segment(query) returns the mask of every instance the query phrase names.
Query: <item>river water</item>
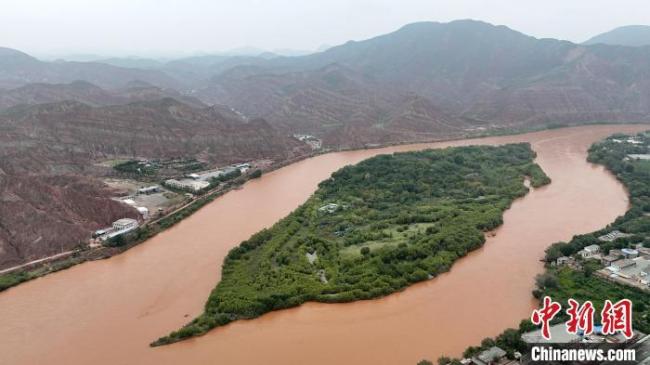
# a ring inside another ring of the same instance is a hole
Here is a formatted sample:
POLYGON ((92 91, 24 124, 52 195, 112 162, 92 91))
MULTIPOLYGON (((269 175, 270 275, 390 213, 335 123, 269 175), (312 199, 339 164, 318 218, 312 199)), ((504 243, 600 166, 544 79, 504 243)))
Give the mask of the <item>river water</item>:
POLYGON ((627 209, 628 201, 624 187, 601 167, 586 163, 586 149, 595 141, 616 132, 635 132, 649 127, 618 125, 559 129, 519 135, 326 154, 287 166, 246 184, 243 189, 230 192, 172 228, 121 255, 106 260, 86 263, 24 284, 0 294, 0 364, 112 364, 414 364, 423 357, 435 361, 440 354, 459 355, 465 347, 493 335, 529 316, 534 305, 530 294, 536 274, 542 271, 540 260, 547 245, 604 226, 627 209), (528 141, 538 154, 537 161, 553 181, 551 185, 537 189, 514 203, 504 216, 504 223, 483 247, 457 262, 450 272, 382 299, 344 304, 309 303, 300 307, 271 313, 254 320, 237 322, 215 330, 202 337, 168 346, 149 348, 151 341, 179 327, 201 312, 208 294, 220 278, 220 266, 229 249, 262 228, 270 226, 305 201, 321 181, 337 169, 381 153, 473 144, 499 144, 528 141))

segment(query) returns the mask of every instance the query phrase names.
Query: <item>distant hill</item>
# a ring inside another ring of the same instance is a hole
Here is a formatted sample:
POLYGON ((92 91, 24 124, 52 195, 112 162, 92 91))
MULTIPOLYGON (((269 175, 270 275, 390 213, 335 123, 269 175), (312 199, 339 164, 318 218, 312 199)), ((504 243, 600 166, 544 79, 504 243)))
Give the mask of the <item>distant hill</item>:
POLYGON ((159 87, 170 88, 180 88, 182 83, 162 71, 120 67, 97 62, 69 62, 63 61, 49 62, 41 61, 20 51, 0 47, 0 88, 14 88, 33 83, 68 83, 79 80, 83 80, 104 88, 119 88, 134 80, 142 80, 159 87))
POLYGON ((608 46, 586 47, 569 42, 551 39, 537 39, 508 28, 470 20, 446 23, 426 22, 409 24, 394 32, 361 41, 352 41, 312 55, 272 59, 247 65, 237 65, 219 74, 195 95, 208 103, 219 102, 233 107, 247 115, 263 117, 276 127, 295 131, 306 131, 322 136, 327 144, 351 146, 390 141, 407 141, 446 137, 460 137, 480 128, 504 128, 537 127, 558 123, 571 124, 591 122, 646 121, 650 119, 650 83, 646 82, 650 69, 650 48, 627 48, 608 46))
MULTIPOLYGON (((0 138, 0 146, 5 142, 14 147, 6 150, 4 156, 14 155, 13 160, 28 162, 27 155, 42 148, 51 149, 34 160, 44 162, 49 161, 51 165, 68 165, 68 169, 83 168, 84 162, 114 156, 151 158, 198 157, 211 162, 226 163, 230 161, 260 158, 285 158, 293 147, 307 146, 278 132, 265 121, 261 119, 246 120, 229 109, 219 106, 196 108, 171 98, 134 102, 128 104, 96 107, 74 101, 67 101, 29 106, 16 106, 0 112, 0 126, 5 133, 0 138), (77 155, 72 161, 69 153, 77 155), (62 153, 72 146, 73 151, 62 153), (4 142, 3 137, 11 138, 4 142), (17 152, 24 148, 23 154, 17 152)), ((33 170, 28 163, 5 165, 5 171, 37 171, 43 166, 35 166, 33 170)))
POLYGON ((153 59, 145 58, 127 57, 121 58, 116 57, 112 58, 96 59, 95 62, 108 64, 114 66, 126 68, 147 69, 157 69, 163 66, 163 62, 153 59))
POLYGON ((85 81, 76 81, 66 84, 32 83, 14 89, 0 90, 0 110, 20 105, 30 105, 52 103, 67 101, 76 101, 93 106, 103 106, 125 104, 141 101, 152 101, 170 97, 194 107, 206 107, 207 105, 195 98, 183 94, 173 89, 162 89, 142 81, 137 80, 126 83, 125 87, 109 91, 85 81))
MULTIPOLYGON (((0 104, 11 105, 31 98, 33 103, 75 100, 95 106, 120 104, 119 100, 140 101, 171 97, 197 107, 216 104, 232 107, 248 117, 265 119, 275 128, 287 134, 308 133, 322 137, 325 144, 338 147, 358 147, 369 144, 467 136, 477 130, 542 127, 550 125, 596 122, 636 122, 650 120, 650 84, 646 80, 650 70, 650 47, 586 46, 553 39, 538 39, 509 28, 472 20, 460 20, 447 23, 423 22, 408 24, 393 32, 365 40, 348 42, 317 53, 297 57, 208 55, 184 58, 159 64, 137 59, 135 63, 149 69, 130 68, 90 62, 43 62, 19 51, 0 48, 0 89, 11 83, 19 84, 0 94, 0 104), (48 86, 44 84, 67 84, 80 79, 110 92, 100 101, 100 91, 90 90, 75 94, 77 88, 48 86), (16 91, 29 84, 39 85, 16 91)), ((129 60, 112 61, 130 66, 129 60)))
POLYGON ((596 36, 582 43, 586 45, 601 44, 611 45, 630 46, 637 47, 650 45, 650 26, 644 25, 633 25, 629 26, 624 26, 596 36))
POLYGON ((71 249, 87 240, 92 230, 109 225, 118 218, 139 216, 135 210, 110 199, 114 193, 96 178, 108 173, 95 165, 97 161, 114 158, 139 158, 160 159, 184 156, 219 164, 263 158, 282 160, 307 152, 308 146, 277 131, 262 119, 246 121, 228 109, 216 107, 194 108, 171 98, 111 106, 95 107, 72 101, 14 107, 0 113, 0 195, 0 227, 12 227, 0 230, 0 269, 71 249))

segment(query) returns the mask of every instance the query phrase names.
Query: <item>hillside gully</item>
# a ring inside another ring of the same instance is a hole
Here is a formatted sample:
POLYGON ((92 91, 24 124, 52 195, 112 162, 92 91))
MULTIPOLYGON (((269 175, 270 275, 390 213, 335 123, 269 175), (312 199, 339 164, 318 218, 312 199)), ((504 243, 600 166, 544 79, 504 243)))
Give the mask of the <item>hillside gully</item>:
POLYGON ((174 227, 124 254, 102 261, 86 263, 0 293, 0 354, 6 364, 275 364, 323 364, 344 363, 414 364, 422 358, 435 359, 442 354, 457 355, 466 347, 495 334, 529 316, 534 304, 531 294, 535 275, 542 270, 541 258, 545 248, 554 242, 604 226, 627 209, 628 201, 624 187, 603 168, 586 163, 586 150, 594 142, 616 132, 632 133, 650 128, 642 125, 617 125, 568 128, 511 136, 403 146, 326 154, 290 165, 246 184, 242 190, 230 192, 174 227), (270 313, 258 319, 238 322, 212 331, 205 336, 168 346, 151 348, 148 343, 179 327, 201 312, 208 294, 220 278, 220 266, 229 250, 260 229, 270 226, 305 201, 321 181, 339 168, 381 153, 474 144, 502 144, 511 142, 530 142, 537 155, 537 162, 554 181, 548 186, 534 190, 514 203, 504 216, 504 224, 488 237, 485 246, 457 262, 450 272, 382 299, 343 304, 310 303, 297 308, 270 313))

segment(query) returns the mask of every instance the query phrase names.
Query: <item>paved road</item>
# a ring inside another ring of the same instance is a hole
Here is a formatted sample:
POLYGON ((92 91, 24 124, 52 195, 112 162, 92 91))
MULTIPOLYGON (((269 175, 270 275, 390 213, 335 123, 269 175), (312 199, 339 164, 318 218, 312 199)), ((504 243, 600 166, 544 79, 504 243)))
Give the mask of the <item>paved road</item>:
POLYGON ((47 257, 36 260, 20 265, 12 267, 2 270, 0 270, 0 275, 12 272, 28 266, 48 261, 56 259, 70 255, 78 251, 76 250, 71 250, 47 257))

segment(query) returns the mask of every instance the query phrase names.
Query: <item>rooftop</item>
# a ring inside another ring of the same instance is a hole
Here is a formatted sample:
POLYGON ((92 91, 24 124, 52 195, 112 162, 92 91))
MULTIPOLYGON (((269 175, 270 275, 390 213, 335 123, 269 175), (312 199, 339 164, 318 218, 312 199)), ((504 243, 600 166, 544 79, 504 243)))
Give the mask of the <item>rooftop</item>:
POLYGON ((612 241, 618 238, 631 236, 628 234, 622 232, 618 230, 614 230, 614 231, 608 233, 597 238, 602 241, 612 241))
POLYGON ((541 329, 526 333, 521 336, 523 341, 530 344, 535 343, 569 343, 578 342, 581 340, 580 336, 575 334, 571 334, 566 331, 566 327, 564 323, 560 323, 550 327, 551 340, 547 340, 542 336, 541 329))
POLYGON ((480 360, 485 363, 489 363, 506 356, 506 351, 496 346, 493 347, 480 353, 477 357, 480 360))
POLYGON ((122 218, 115 221, 114 224, 123 225, 129 225, 127 224, 137 223, 137 220, 130 218, 122 218))
POLYGON ((634 249, 627 248, 623 248, 621 251, 626 255, 638 255, 639 253, 640 252, 634 249))
POLYGON ((650 260, 640 257, 635 259, 625 259, 614 262, 612 265, 617 267, 613 270, 609 268, 607 268, 611 271, 615 271, 616 275, 626 278, 631 278, 640 276, 642 272, 646 276, 650 270, 650 260))
POLYGON ((611 254, 603 257, 602 258, 602 259, 608 261, 613 261, 611 262, 618 260, 619 257, 620 256, 611 254))

